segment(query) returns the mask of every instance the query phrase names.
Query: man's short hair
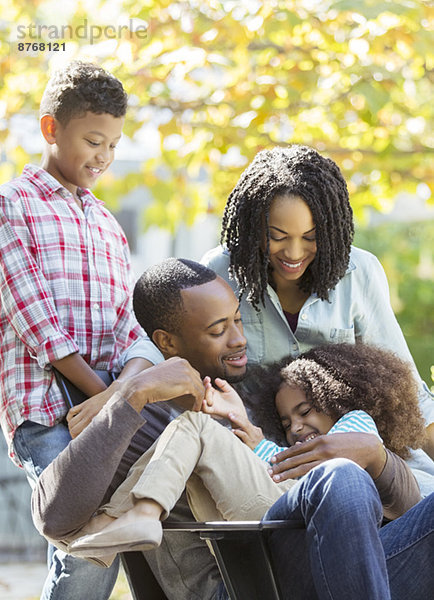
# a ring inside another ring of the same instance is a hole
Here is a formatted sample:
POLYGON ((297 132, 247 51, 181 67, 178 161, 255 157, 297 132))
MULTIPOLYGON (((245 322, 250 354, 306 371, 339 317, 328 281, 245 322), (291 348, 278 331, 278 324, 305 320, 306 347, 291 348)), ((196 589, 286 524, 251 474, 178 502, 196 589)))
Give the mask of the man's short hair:
POLYGON ((181 294, 182 290, 205 284, 216 279, 216 273, 202 264, 186 259, 169 258, 147 269, 136 283, 133 295, 133 306, 136 317, 139 323, 151 338, 156 328, 173 333, 179 333, 184 307, 181 294))
POLYGON ((96 64, 82 61, 72 61, 65 67, 55 72, 51 77, 47 85, 42 98, 40 108, 40 117, 47 114, 55 117, 64 127, 73 118, 79 118, 90 112, 97 114, 110 114, 115 117, 123 117, 126 113, 128 97, 120 81, 115 77, 96 64))

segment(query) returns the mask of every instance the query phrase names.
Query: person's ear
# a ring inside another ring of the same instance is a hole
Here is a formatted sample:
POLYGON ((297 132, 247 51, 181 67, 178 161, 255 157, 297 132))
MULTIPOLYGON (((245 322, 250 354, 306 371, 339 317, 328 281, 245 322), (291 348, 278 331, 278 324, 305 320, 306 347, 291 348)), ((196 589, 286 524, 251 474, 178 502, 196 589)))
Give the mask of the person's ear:
POLYGON ((54 117, 51 115, 46 114, 41 117, 40 122, 40 128, 43 136, 47 143, 52 144, 56 143, 56 129, 58 124, 54 117))
POLYGON ((178 351, 177 336, 174 334, 161 329, 156 329, 152 335, 152 340, 154 343, 164 355, 169 357, 178 355, 178 351))

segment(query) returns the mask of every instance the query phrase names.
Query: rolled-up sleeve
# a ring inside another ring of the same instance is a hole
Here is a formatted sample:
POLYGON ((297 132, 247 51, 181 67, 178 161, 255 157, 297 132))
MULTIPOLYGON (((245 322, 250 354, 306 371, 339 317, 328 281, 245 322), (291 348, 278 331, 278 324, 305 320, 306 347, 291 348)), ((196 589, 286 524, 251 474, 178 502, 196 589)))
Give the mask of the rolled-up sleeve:
POLYGON ((0 260, 0 298, 2 306, 2 312, 17 336, 42 368, 51 362, 78 351, 78 346, 60 324, 53 298, 50 292, 50 287, 38 265, 28 250, 34 244, 23 217, 11 201, 8 207, 8 215, 4 211, 6 203, 2 201, 0 211, 0 242, 2 249, 0 260))

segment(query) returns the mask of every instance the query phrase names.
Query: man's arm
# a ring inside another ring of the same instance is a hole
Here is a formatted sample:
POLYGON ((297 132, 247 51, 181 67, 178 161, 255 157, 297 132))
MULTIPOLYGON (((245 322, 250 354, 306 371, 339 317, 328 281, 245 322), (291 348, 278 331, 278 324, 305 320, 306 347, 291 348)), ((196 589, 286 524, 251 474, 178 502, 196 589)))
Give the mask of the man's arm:
POLYGON ((420 500, 420 492, 416 481, 411 471, 404 461, 389 451, 385 450, 379 439, 373 434, 359 433, 340 433, 335 435, 325 436, 320 436, 308 442, 291 447, 272 458, 273 465, 270 470, 272 477, 276 482, 299 477, 305 474, 318 465, 327 460, 340 457, 352 460, 358 464, 370 474, 374 481, 380 494, 388 518, 395 518, 420 500))
POLYGON ((63 539, 83 526, 90 518, 100 505, 117 469, 123 455, 127 449, 133 436, 145 422, 138 412, 120 397, 118 392, 112 398, 96 416, 87 428, 62 451, 44 470, 38 479, 32 494, 32 512, 34 524, 40 533, 54 539, 63 539))
POLYGON ((409 467, 404 460, 389 450, 386 450, 387 457, 385 466, 382 472, 378 478, 373 479, 379 493, 383 506, 384 515, 387 519, 392 520, 400 516, 421 500, 420 490, 415 478, 409 467))
POLYGON ((136 376, 128 378, 121 386, 119 390, 123 397, 127 401, 139 412, 147 404, 179 398, 190 399, 188 406, 190 410, 200 411, 204 397, 205 390, 198 371, 191 366, 187 360, 177 357, 173 357, 149 369, 139 372, 136 376))
POLYGON ((72 440, 42 473, 37 482, 32 495, 32 509, 34 522, 38 530, 52 539, 63 539, 84 525, 99 506, 118 468, 121 458, 127 449, 134 434, 145 422, 140 413, 146 404, 175 398, 179 396, 189 396, 191 400, 190 405, 194 408, 201 407, 204 395, 204 388, 198 372, 185 360, 175 357, 144 371, 122 383, 121 387, 78 437, 72 440))
POLYGON ((431 423, 426 429, 426 440, 423 446, 423 450, 429 455, 432 460, 434 460, 434 423, 431 423))

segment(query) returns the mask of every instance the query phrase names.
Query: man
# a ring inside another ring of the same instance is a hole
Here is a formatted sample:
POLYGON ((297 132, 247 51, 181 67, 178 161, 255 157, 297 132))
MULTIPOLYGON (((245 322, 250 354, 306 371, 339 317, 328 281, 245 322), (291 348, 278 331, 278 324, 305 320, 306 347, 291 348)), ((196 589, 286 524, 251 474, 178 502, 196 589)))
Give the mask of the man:
MULTIPOLYGON (((238 302, 227 283, 206 268, 190 261, 171 259, 149 270, 135 288, 134 307, 139 321, 146 329, 168 360, 137 375, 121 385, 118 390, 90 424, 43 473, 34 494, 34 517, 39 530, 56 539, 67 538, 85 524, 104 499, 112 476, 133 434, 144 422, 139 412, 148 404, 172 399, 199 408, 204 394, 201 376, 225 377, 233 381, 242 378, 246 370, 246 344, 240 320, 238 302), (72 497, 72 490, 79 489, 84 493, 72 497), (188 358, 199 370, 199 374, 183 357, 188 358)), ((326 442, 320 457, 317 449, 317 464, 335 455, 353 459, 363 467, 368 463, 379 476, 376 481, 377 486, 387 470, 384 452, 370 434, 339 434, 333 442, 333 454, 326 442)), ((364 530, 365 514, 359 515, 358 508, 363 496, 375 522, 381 509, 378 494, 369 475, 351 462, 345 461, 340 471, 344 479, 356 470, 357 492, 347 500, 360 531, 364 530)), ((202 599, 219 597, 219 581, 212 566, 203 570, 196 564, 184 564, 187 576, 198 572, 196 594, 191 593, 190 598, 198 597, 202 599)), ((317 491, 322 487, 328 490, 327 498, 329 503, 341 493, 331 481, 331 474, 322 470, 317 491)), ((411 476, 403 462, 395 476, 399 482, 411 476)), ((359 549, 360 563, 369 558, 370 546, 368 542, 359 549)), ((312 469, 313 475, 302 485, 310 493, 309 482, 315 481, 317 470, 312 469)), ((388 577, 383 554, 382 572, 384 586, 388 577)), ((165 570, 159 575, 165 584, 171 576, 165 570)), ((179 600, 181 593, 173 588, 168 595, 179 600)), ((376 539, 377 550, 381 555, 381 539, 376 539)), ((312 580, 316 574, 305 572, 305 578, 312 580)), ((329 536, 332 551, 334 538, 329 536)), ((306 442, 307 451, 313 444, 306 442)))
MULTIPOLYGON (((45 470, 33 496, 33 512, 35 524, 41 533, 53 540, 67 539, 85 524, 104 499, 108 499, 124 478, 132 464, 145 452, 161 432, 148 416, 157 407, 166 408, 164 404, 146 404, 176 398, 178 404, 199 410, 203 399, 203 385, 200 376, 224 377, 233 382, 243 377, 246 371, 246 341, 243 335, 237 300, 229 286, 212 271, 200 264, 182 260, 169 259, 147 271, 135 286, 134 307, 142 325, 148 332, 169 360, 143 372, 140 378, 130 380, 127 387, 119 386, 110 400, 83 431, 68 446, 59 458, 45 470), (177 356, 189 359, 199 372, 188 363, 177 356)), ((165 586, 166 593, 170 598, 204 600, 214 598, 219 576, 215 563, 205 544, 194 535, 166 535, 162 548, 145 554, 148 561, 165 586)), ((178 516, 181 520, 193 520, 192 514, 181 505, 178 516)), ((75 410, 70 425, 81 415, 75 410)))

